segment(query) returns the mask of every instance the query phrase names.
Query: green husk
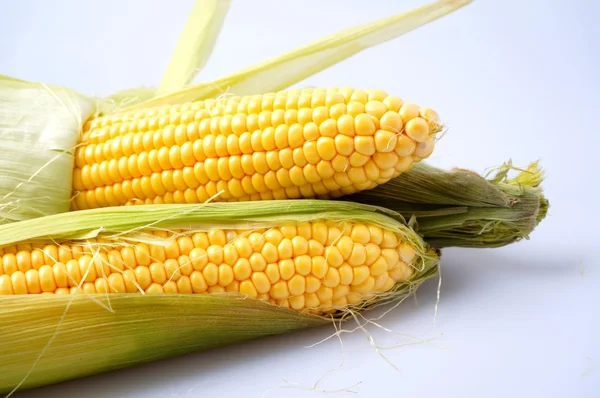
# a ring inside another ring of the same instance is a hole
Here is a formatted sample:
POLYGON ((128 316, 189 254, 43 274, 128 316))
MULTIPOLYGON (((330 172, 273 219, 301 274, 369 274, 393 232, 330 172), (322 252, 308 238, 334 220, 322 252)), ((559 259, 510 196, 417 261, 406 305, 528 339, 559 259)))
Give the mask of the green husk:
POLYGON ((369 191, 364 191, 342 199, 385 207, 400 213, 407 219, 411 219, 412 224, 430 245, 437 248, 453 247, 489 248, 502 246, 524 239, 528 239, 530 234, 547 215, 549 204, 540 185, 543 180, 543 172, 538 163, 533 161, 526 169, 517 169, 509 161, 497 169, 488 179, 474 172, 462 169, 444 170, 422 163, 417 164, 409 171, 389 182, 369 191), (520 171, 516 177, 510 179, 508 175, 511 170, 520 171))
POLYGON ((230 5, 231 0, 196 0, 172 56, 162 81, 156 93, 161 94, 177 90, 189 84, 196 75, 206 64, 215 45, 230 5))
POLYGON ((70 207, 72 170, 74 165, 73 150, 77 144, 83 122, 93 113, 95 102, 70 90, 38 83, 32 83, 0 75, 0 224, 68 211, 70 207))
POLYGON ((287 200, 237 203, 214 203, 198 205, 156 205, 106 208, 58 214, 0 226, 0 247, 16 243, 50 241, 61 243, 87 240, 97 236, 115 243, 143 238, 143 232, 154 229, 209 230, 213 228, 257 228, 309 220, 356 221, 370 222, 397 233, 413 245, 417 253, 416 272, 409 282, 397 284, 393 290, 358 305, 343 309, 327 317, 305 314, 234 294, 181 295, 177 294, 147 295, 136 294, 46 295, 0 296, 0 351, 3 359, 0 363, 0 393, 60 382, 190 352, 325 324, 335 319, 350 319, 352 313, 389 302, 401 300, 414 292, 422 282, 436 274, 439 257, 406 223, 401 216, 387 209, 357 203, 317 200, 287 200))
POLYGON ((326 318, 303 314, 255 300, 224 294, 187 295, 171 294, 158 295, 118 294, 96 295, 48 296, 42 295, 0 297, 0 350, 2 357, 0 364, 0 394, 8 393, 24 381, 19 390, 65 381, 196 351, 330 323, 326 318))
MULTIPOLYGON (((347 59, 362 51, 386 42, 445 16, 469 4, 473 0, 440 0, 421 7, 343 30, 304 45, 215 80, 209 81, 186 87, 182 83, 178 91, 163 94, 133 105, 129 109, 135 109, 166 104, 180 103, 218 97, 226 93, 234 95, 250 95, 282 90, 315 74, 347 59)), ((194 58, 180 57, 171 61, 183 70, 192 70, 196 66, 194 58)), ((180 40, 184 41, 193 40, 188 34, 183 34, 180 40)))

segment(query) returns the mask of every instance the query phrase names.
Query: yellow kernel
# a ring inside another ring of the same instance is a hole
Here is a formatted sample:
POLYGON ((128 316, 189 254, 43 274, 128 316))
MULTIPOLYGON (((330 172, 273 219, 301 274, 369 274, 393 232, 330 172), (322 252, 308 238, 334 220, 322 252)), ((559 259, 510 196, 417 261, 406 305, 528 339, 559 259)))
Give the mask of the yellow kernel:
POLYGON ((339 117, 337 121, 337 131, 342 134, 346 136, 353 137, 355 134, 355 129, 354 118, 350 115, 346 114, 339 117))
POLYGON ((333 159, 336 155, 336 147, 334 139, 330 137, 320 137, 317 141, 316 148, 319 155, 322 159, 329 160, 333 159))
POLYGON ((283 121, 286 125, 291 126, 294 124, 298 122, 298 111, 295 109, 289 109, 284 111, 283 121))
POLYGON ((371 89, 366 91, 368 94, 368 100, 371 101, 382 101, 388 96, 386 92, 384 90, 378 89, 371 89))
POLYGON ((413 271, 411 267, 410 267, 404 263, 400 263, 395 267, 388 270, 388 275, 389 273, 390 278, 397 282, 404 282, 409 280, 412 275, 413 271))
POLYGON ((346 105, 342 102, 332 105, 329 110, 329 117, 336 120, 340 118, 341 116, 346 114, 346 105))
POLYGON ((306 128, 303 128, 301 124, 296 123, 291 125, 287 131, 288 136, 287 141, 291 148, 297 148, 302 146, 305 140, 304 132, 306 128))
POLYGON ((318 297, 315 293, 308 293, 304 294, 304 306, 308 309, 317 309, 321 303, 318 297))
POLYGON ((322 222, 316 222, 312 223, 312 239, 313 239, 323 244, 327 243, 328 232, 328 228, 326 224, 322 222))
MULTIPOLYGON (((24 273, 20 271, 16 271, 10 275, 10 282, 6 281, 6 284, 10 283, 12 287, 12 291, 16 294, 28 294, 27 280, 24 273)), ((38 271, 32 270, 36 272, 38 271)))
POLYGON ((225 287, 231 284, 234 280, 234 273, 233 269, 230 265, 226 264, 221 264, 218 268, 218 284, 224 287, 225 287))
POLYGON ((306 283, 305 292, 308 293, 314 293, 318 291, 321 287, 321 280, 311 275, 309 275, 305 277, 306 283))
POLYGON ((303 255, 307 253, 308 251, 308 243, 307 239, 301 236, 294 236, 291 240, 292 247, 293 251, 293 256, 295 257, 303 255))
POLYGON ((395 150, 397 143, 398 137, 397 139, 398 134, 385 130, 378 130, 375 134, 375 147, 378 152, 391 152, 395 150))
MULTIPOLYGON (((317 140, 320 136, 319 126, 315 123, 313 122, 309 122, 303 126, 303 138, 306 142, 307 141, 317 140)), ((84 181, 85 183, 85 178, 84 181)))
POLYGON ((382 275, 383 274, 388 271, 388 264, 384 257, 378 257, 373 264, 370 265, 370 271, 371 275, 376 276, 382 275))
POLYGON ((410 120, 415 118, 419 116, 419 106, 413 103, 404 103, 400 109, 399 113, 405 125, 410 120))
MULTIPOLYGON (((52 275, 57 287, 69 287, 69 282, 66 265, 61 262, 56 262, 52 267, 52 275)), ((68 260, 71 261, 73 260, 68 260)))
POLYGON ((279 300, 285 299, 289 297, 289 292, 287 283, 284 281, 280 281, 276 283, 270 288, 270 294, 274 299, 279 300))
POLYGON ((207 234, 208 239, 211 245, 223 246, 227 243, 226 239, 226 235, 224 231, 221 229, 214 229, 210 231, 207 234))
POLYGON ((218 245, 212 245, 210 246, 209 246, 206 252, 208 257, 209 262, 216 263, 214 264, 219 264, 223 263, 224 257, 224 251, 222 246, 218 245))
POLYGON ((149 268, 151 278, 154 283, 157 283, 162 284, 166 282, 167 278, 166 272, 165 268, 164 263, 152 263, 149 268))
POLYGON ((397 247, 398 253, 399 255, 402 260, 408 264, 411 264, 416 254, 415 250, 410 244, 406 243, 402 243, 397 247))
POLYGON ((331 118, 329 118, 321 123, 319 126, 319 132, 322 137, 334 137, 338 134, 337 127, 337 123, 335 119, 331 118))
POLYGON ((350 291, 350 286, 344 285, 338 285, 334 287, 333 288, 333 294, 332 296, 333 300, 338 300, 346 296, 350 291))
POLYGON ((324 278, 329 268, 327 261, 324 256, 316 256, 312 258, 311 271, 312 275, 320 279, 324 278))
POLYGON ((351 284, 354 285, 352 286, 358 285, 365 281, 370 275, 370 271, 369 267, 365 265, 361 265, 353 268, 353 279, 351 284))
POLYGON ((433 152, 435 145, 435 139, 432 135, 428 136, 424 142, 419 142, 416 147, 414 152, 414 156, 419 158, 422 159, 429 157, 433 152))
MULTIPOLYGON (((354 139, 348 136, 344 135, 337 135, 334 140, 336 152, 340 154, 346 156, 351 155, 354 151, 354 139)), ((365 138, 364 136, 359 138, 365 138)))
POLYGON ((190 281, 192 289, 194 293, 203 293, 207 291, 208 287, 208 285, 202 272, 198 271, 193 271, 191 275, 190 276, 190 281))
POLYGON ((271 151, 266 153, 266 163, 270 170, 277 171, 281 168, 281 164, 279 159, 279 155, 277 151, 271 151))
MULTIPOLYGON (((19 271, 24 272, 32 268, 31 256, 29 251, 22 250, 18 252, 14 257, 14 261, 16 262, 16 267, 12 264, 13 258, 13 254, 7 255, 7 258, 10 263, 8 267, 10 272, 14 272, 15 268, 18 268, 19 271)), ((37 270, 40 267, 36 267, 37 270)), ((7 270, 5 273, 9 273, 7 270)))
POLYGON ((401 116, 397 112, 393 111, 388 111, 381 117, 380 122, 380 128, 386 130, 390 131, 394 133, 401 133, 403 126, 403 122, 401 116))
POLYGON ((230 265, 232 266, 235 264, 239 257, 234 245, 230 244, 228 244, 224 247, 223 251, 223 255, 225 263, 230 265))
POLYGON ((324 285, 328 287, 332 287, 333 288, 339 285, 340 281, 340 277, 339 272, 336 268, 328 268, 326 274, 324 278, 324 285))
POLYGON ((326 302, 332 300, 333 298, 333 288, 324 286, 321 286, 316 292, 316 293, 318 297, 322 302, 326 302))
POLYGON ((398 136, 396 144, 395 151, 400 157, 405 157, 409 156, 413 154, 416 148, 416 143, 410 138, 406 134, 402 134, 398 136))
POLYGON ((347 108, 347 112, 349 116, 353 118, 360 114, 364 114, 365 112, 365 105, 362 103, 356 101, 352 101, 348 103, 347 108))
POLYGON ((351 254, 347 261, 350 265, 355 266, 359 266, 365 264, 366 256, 366 250, 365 246, 359 243, 355 243, 351 254))
POLYGON ((288 147, 289 144, 288 139, 289 128, 288 125, 284 124, 280 124, 275 128, 274 133, 274 139, 277 149, 282 149, 288 147))
POLYGON ((321 256, 324 252, 324 247, 322 243, 314 239, 310 239, 308 242, 308 252, 309 256, 313 257, 316 256, 321 256))
POLYGON ((327 107, 323 106, 319 106, 315 108, 314 108, 312 112, 312 121, 319 125, 323 122, 329 118, 329 110, 327 107))
POLYGON ((184 275, 176 281, 176 283, 177 291, 182 294, 189 294, 193 293, 193 289, 190 277, 184 275))
POLYGON ((252 273, 252 268, 248 259, 244 258, 239 258, 234 265, 233 270, 234 276, 236 280, 241 281, 248 279, 252 273))
POLYGON ((390 95, 386 97, 383 101, 383 103, 390 111, 397 112, 399 111, 403 104, 403 100, 399 97, 390 95))
POLYGON ((195 270, 202 271, 208 262, 208 257, 207 253, 202 247, 196 247, 190 251, 189 256, 192 265, 195 270))
POLYGON ((321 177, 316 166, 312 164, 309 164, 304 167, 302 171, 303 171, 304 180, 310 183, 315 183, 320 181, 321 177))
POLYGON ((210 286, 208 289, 208 293, 210 294, 223 293, 226 291, 224 287, 219 285, 213 285, 215 286, 210 286))
MULTIPOLYGON (((181 273, 185 267, 185 273, 190 275, 193 269, 188 259, 181 259, 188 262, 187 264, 180 264, 183 262, 173 259, 168 259, 163 263, 163 267, 156 266, 156 272, 161 273, 163 269, 167 280, 172 281, 177 281, 181 277, 181 273)), ((156 280, 153 281, 160 283, 156 280)), ((181 257, 187 257, 186 255, 181 257)), ((162 264, 160 263, 154 263, 157 264, 162 264)))
POLYGON ((96 284, 92 282, 88 282, 83 284, 82 289, 85 295, 86 294, 93 294, 97 293, 95 285, 96 284))
POLYGON ((388 109, 387 108, 383 103, 379 101, 371 100, 372 101, 368 101, 365 105, 365 112, 370 115, 375 117, 375 118, 379 119, 386 113, 388 109))
POLYGON ((332 169, 336 172, 344 172, 349 166, 350 165, 348 157, 340 155, 337 155, 331 162, 332 169))
POLYGON ((239 292, 248 296, 248 297, 255 298, 257 297, 258 293, 253 283, 249 280, 245 280, 240 283, 239 290, 239 292))
POLYGON ((297 296, 305 293, 306 285, 306 279, 301 275, 295 275, 288 281, 287 285, 288 285, 289 294, 293 296, 297 296))
POLYGON ((281 278, 285 280, 289 280, 295 273, 295 265, 293 260, 291 259, 284 259, 279 262, 279 274, 281 278))
POLYGON ((415 117, 407 122, 406 121, 405 132, 407 136, 418 142, 424 142, 430 134, 429 126, 424 119, 419 117, 415 117))
POLYGON ((360 184, 366 182, 368 179, 364 168, 357 167, 359 168, 352 167, 347 171, 348 177, 352 183, 353 184, 355 185, 360 184))
POLYGON ((281 279, 279 264, 277 263, 271 263, 266 266, 265 273, 272 285, 281 279))
POLYGON ((397 235, 393 232, 388 230, 383 230, 383 237, 382 241, 380 245, 382 249, 389 248, 395 248, 398 244, 398 239, 397 235))
POLYGON ((325 254, 324 254, 328 264, 333 267, 339 267, 344 261, 344 259, 339 249, 335 246, 330 246, 325 248, 325 254))
POLYGON ((368 93, 364 90, 356 90, 351 94, 350 99, 352 101, 356 101, 362 103, 366 103, 368 100, 368 93))
POLYGON ((357 114, 354 120, 354 125, 356 134, 360 136, 371 136, 376 132, 376 127, 370 115, 365 113, 357 114))
POLYGON ((381 170, 393 170, 398 163, 400 159, 395 152, 388 152, 386 153, 378 152, 373 155, 373 160, 376 164, 381 170))
MULTIPOLYGON (((46 292, 53 292, 57 287, 54 279, 52 267, 49 265, 44 265, 39 269, 38 274, 39 281, 38 281, 41 291, 46 292)), ((28 275, 26 272, 26 276, 28 275)))
POLYGON ((364 294, 366 294, 374 292, 375 288, 375 277, 371 276, 368 276, 362 283, 355 285, 351 288, 352 292, 364 294))
POLYGON ((387 263, 388 267, 388 269, 391 269, 397 266, 400 261, 400 257, 398 251, 394 249, 383 249, 381 252, 381 257, 384 258, 387 263))
POLYGON ((295 267, 296 272, 300 274, 305 276, 310 274, 312 269, 312 261, 310 256, 306 255, 303 255, 299 256, 294 259, 295 267))
POLYGON ((345 263, 339 267, 338 270, 340 277, 340 284, 343 285, 350 285, 353 279, 353 270, 352 266, 346 263, 345 263))
POLYGON ((370 265, 374 263, 380 255, 381 254, 381 250, 379 246, 372 243, 367 243, 365 247, 366 251, 366 256, 365 263, 366 265, 370 265))
MULTIPOLYGON (((372 156, 376 151, 376 146, 374 138, 371 136, 354 136, 354 146, 356 151, 360 154, 367 156, 372 156)), ((352 163, 352 156, 350 159, 352 163)))
POLYGON ((211 263, 209 262, 204 268, 202 272, 204 279, 208 285, 209 286, 213 286, 217 284, 218 283, 219 275, 219 268, 217 264, 211 263))
POLYGON ((254 285, 258 293, 262 294, 267 293, 271 290, 271 284, 269 280, 264 272, 254 272, 251 278, 254 285))
POLYGON ((249 261, 253 271, 260 271, 264 270, 267 265, 267 263, 265 259, 262 254, 258 253, 253 253, 250 257, 249 261))
POLYGON ((226 286, 225 289, 226 292, 239 292, 239 285, 240 285, 238 281, 233 281, 233 282, 226 286))

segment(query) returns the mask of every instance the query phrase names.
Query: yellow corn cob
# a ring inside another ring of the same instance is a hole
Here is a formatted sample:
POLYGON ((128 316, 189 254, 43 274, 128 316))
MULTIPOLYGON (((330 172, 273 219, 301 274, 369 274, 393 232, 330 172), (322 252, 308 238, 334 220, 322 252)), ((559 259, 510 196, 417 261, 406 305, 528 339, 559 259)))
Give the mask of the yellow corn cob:
POLYGON ((372 188, 386 182, 412 167, 414 163, 429 156, 434 149, 435 135, 440 129, 438 115, 430 109, 407 103, 381 90, 356 90, 349 88, 295 90, 251 96, 222 98, 113 114, 97 118, 87 123, 81 145, 76 152, 76 165, 73 176, 74 210, 140 203, 201 203, 210 199, 232 201, 307 198, 333 198, 372 188))
POLYGON ((92 240, 85 244, 12 245, 0 250, 0 295, 54 293, 59 294, 88 293, 208 293, 235 292, 285 307, 319 313, 359 303, 369 297, 390 291, 397 283, 407 281, 413 273, 414 248, 396 233, 365 223, 319 222, 298 223, 265 229, 227 230, 217 229, 206 232, 153 232, 159 238, 170 238, 170 245, 147 243, 112 244, 105 240, 92 240))

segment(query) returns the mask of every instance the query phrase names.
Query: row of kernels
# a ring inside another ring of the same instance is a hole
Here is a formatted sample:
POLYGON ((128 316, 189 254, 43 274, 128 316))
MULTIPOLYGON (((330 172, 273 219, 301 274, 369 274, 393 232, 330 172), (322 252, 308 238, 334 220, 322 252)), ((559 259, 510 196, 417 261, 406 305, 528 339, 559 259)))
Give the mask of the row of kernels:
POLYGON ((109 185, 137 178, 149 177, 165 172, 170 172, 183 184, 196 185, 212 181, 228 180, 256 174, 265 174, 269 172, 291 174, 290 179, 301 171, 304 178, 311 182, 330 177, 336 172, 345 172, 354 167, 358 169, 370 163, 371 167, 382 173, 392 170, 402 163, 405 170, 413 161, 409 156, 416 151, 420 157, 428 157, 433 149, 434 141, 428 140, 424 143, 400 141, 395 137, 383 137, 379 143, 377 137, 353 137, 339 136, 335 138, 322 137, 315 141, 305 143, 302 148, 254 152, 250 154, 223 156, 216 158, 206 158, 201 161, 178 152, 180 147, 171 147, 171 159, 168 152, 164 158, 156 157, 156 152, 136 154, 116 160, 104 161, 74 169, 73 184, 75 190, 81 191, 109 185))
MULTIPOLYGON (((297 297, 309 294, 313 303, 320 292, 334 291, 356 293, 345 298, 341 295, 330 299, 352 303, 361 295, 390 290, 395 282, 407 280, 413 272, 406 263, 411 263, 416 251, 408 244, 400 242, 394 233, 371 225, 313 222, 255 231, 216 230, 178 236, 167 246, 138 244, 135 250, 127 246, 120 251, 114 249, 82 255, 76 260, 43 267, 39 271, 32 269, 25 272, 18 271, 0 278, 0 293, 23 292, 26 285, 27 292, 48 292, 65 293, 79 287, 85 292, 127 292, 143 291, 147 293, 172 292, 193 293, 232 291, 239 291, 250 296, 268 300, 288 300, 299 303, 297 297), (353 265, 343 260, 365 262, 353 265)), ((169 237, 167 232, 154 232, 158 237, 169 237)), ((322 301, 327 302, 327 295, 323 294, 322 301)))
MULTIPOLYGON (((397 138, 402 132, 402 121, 398 113, 387 112, 381 120, 385 121, 380 127, 375 124, 372 117, 366 114, 360 114, 355 118, 347 115, 336 122, 331 118, 318 124, 311 121, 303 125, 299 123, 281 124, 275 127, 268 126, 264 128, 249 130, 238 135, 206 134, 187 136, 183 126, 150 132, 131 134, 113 139, 104 143, 86 145, 78 147, 75 154, 75 166, 80 168, 106 162, 104 168, 116 168, 121 158, 131 158, 127 164, 130 168, 140 170, 177 168, 207 159, 232 155, 251 154, 255 152, 300 148, 305 146, 305 150, 310 150, 311 146, 305 144, 320 140, 319 151, 329 155, 330 149, 335 149, 342 155, 348 156, 355 151, 371 156, 375 151, 386 152, 394 150, 397 145, 397 138), (184 131, 177 136, 176 131, 184 131)), ((430 135, 429 126, 424 119, 418 117, 407 122, 405 136, 417 142, 424 142, 430 135)))
POLYGON ((374 173, 373 171, 350 168, 347 173, 337 172, 332 176, 310 184, 306 177, 314 176, 313 171, 308 171, 306 176, 301 168, 297 174, 293 168, 287 176, 281 171, 277 173, 271 171, 263 175, 257 174, 239 179, 234 178, 228 181, 209 181, 199 187, 195 184, 188 186, 182 184, 193 180, 191 176, 184 180, 181 173, 167 171, 149 176, 88 190, 76 191, 73 200, 75 209, 82 209, 126 204, 131 201, 138 203, 202 203, 210 199, 219 200, 258 200, 304 198, 317 197, 324 198, 329 197, 333 198, 353 193, 360 190, 370 189, 396 176, 398 172, 394 169, 389 173, 374 173), (289 185, 289 178, 294 178, 295 183, 303 185, 289 185))
MULTIPOLYGON (((365 104, 371 101, 381 101, 390 109, 398 111, 404 102, 398 96, 389 96, 384 90, 355 90, 351 88, 345 87, 343 88, 293 90, 242 97, 225 97, 181 104, 166 105, 129 112, 118 113, 97 118, 87 123, 84 127, 84 131, 99 129, 103 127, 111 128, 122 124, 126 124, 126 130, 139 130, 156 128, 162 125, 177 124, 191 120, 197 112, 206 110, 213 114, 231 113, 235 112, 256 113, 266 110, 270 111, 322 106, 331 107, 340 104, 346 104, 353 102, 365 104)), ((119 131, 110 131, 110 133, 100 135, 100 137, 117 135, 119 131)))

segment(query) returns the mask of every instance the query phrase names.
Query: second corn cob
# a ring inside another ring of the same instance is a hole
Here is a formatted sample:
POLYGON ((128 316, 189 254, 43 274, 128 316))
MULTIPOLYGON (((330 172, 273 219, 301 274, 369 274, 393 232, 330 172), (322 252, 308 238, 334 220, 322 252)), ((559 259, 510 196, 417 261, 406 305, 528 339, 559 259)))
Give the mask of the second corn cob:
MULTIPOLYGON (((397 284, 407 282, 421 265, 424 254, 422 243, 410 229, 398 229, 401 223, 392 224, 389 217, 367 212, 370 208, 356 204, 304 200, 300 201, 270 201, 239 204, 202 205, 198 208, 150 206, 145 208, 175 216, 174 211, 194 211, 202 217, 195 220, 190 214, 180 220, 196 224, 192 229, 178 230, 155 229, 152 225, 140 230, 144 236, 124 236, 67 240, 55 238, 55 242, 38 243, 26 240, 0 248, 0 295, 54 293, 58 294, 81 293, 238 293, 285 307, 317 313, 339 310, 390 292, 397 284), (237 213, 241 219, 253 221, 257 211, 269 217, 252 228, 240 221, 230 220, 230 216, 237 213), (335 205, 349 215, 329 213, 335 205), (220 219, 216 209, 224 212, 220 219), (218 224, 230 224, 222 228, 218 224)), ((66 216, 71 220, 79 216, 84 220, 94 217, 90 211, 66 216)), ((110 232, 113 221, 106 221, 101 227, 110 232)))
POLYGON ((333 198, 372 188, 386 182, 411 168, 413 164, 430 155, 434 148, 436 135, 441 128, 438 116, 434 111, 404 101, 381 90, 357 90, 349 88, 295 90, 244 97, 231 97, 111 114, 91 120, 86 127, 81 146, 76 150, 76 164, 73 176, 74 209, 84 209, 127 204, 200 203, 210 200, 238 201, 307 198, 333 198))

